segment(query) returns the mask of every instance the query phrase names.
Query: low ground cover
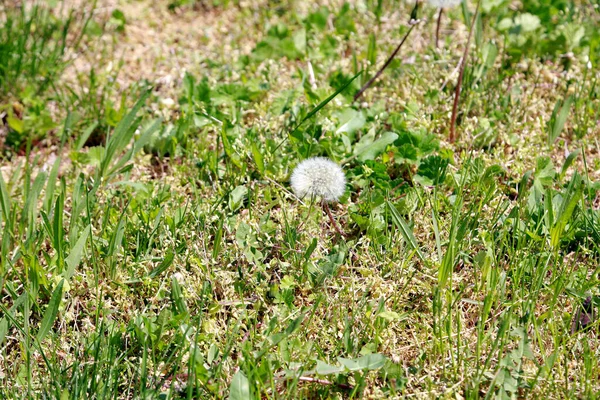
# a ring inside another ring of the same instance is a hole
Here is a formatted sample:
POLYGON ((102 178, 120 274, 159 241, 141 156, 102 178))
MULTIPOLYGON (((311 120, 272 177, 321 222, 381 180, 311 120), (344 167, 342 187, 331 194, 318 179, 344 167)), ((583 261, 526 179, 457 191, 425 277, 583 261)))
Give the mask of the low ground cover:
POLYGON ((63 1, 4 2, 0 8, 0 398, 452 398, 594 398, 600 389, 598 319, 600 264, 600 123, 599 114, 600 9, 592 1, 489 0, 443 8, 436 48, 437 5, 390 1, 324 2, 198 1, 179 0, 71 2, 63 1), (324 206, 319 199, 295 196, 311 192, 289 182, 295 167, 311 157, 326 157, 341 166, 346 178, 345 192, 324 206), (361 88, 375 75, 410 29, 406 42, 382 74, 355 100, 361 88), (455 94, 462 84, 455 115, 456 141, 450 137, 455 94))

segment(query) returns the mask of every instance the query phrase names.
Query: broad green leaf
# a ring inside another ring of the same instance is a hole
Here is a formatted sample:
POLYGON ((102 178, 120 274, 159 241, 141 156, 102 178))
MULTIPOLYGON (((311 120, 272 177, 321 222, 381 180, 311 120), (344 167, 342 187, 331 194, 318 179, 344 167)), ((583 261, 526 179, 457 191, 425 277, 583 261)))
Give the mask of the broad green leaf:
POLYGON ((306 53, 307 34, 305 29, 299 29, 299 30, 295 32, 293 36, 293 40, 294 46, 297 51, 301 53, 306 53))
POLYGON ((115 26, 117 31, 121 33, 123 33, 125 29, 126 21, 125 15, 120 9, 116 9, 111 13, 110 23, 115 26))
POLYGON ((345 369, 349 371, 357 371, 361 369, 355 360, 338 357, 338 362, 340 362, 345 369))
POLYGON ((580 25, 577 23, 567 24, 563 25, 563 35, 567 42, 567 48, 572 51, 581 45, 581 41, 585 36, 585 27, 580 25))
POLYGON ((543 191, 543 188, 551 185, 556 175, 556 171, 551 159, 548 157, 538 157, 536 161, 537 163, 536 169, 534 175, 534 185, 541 191, 543 191))
POLYGON ((322 375, 338 374, 345 371, 345 368, 342 366, 334 366, 326 363, 319 360, 317 360, 317 364, 315 370, 317 374, 322 375))
POLYGON ((24 125, 22 120, 13 116, 9 115, 7 118, 8 126, 15 131, 20 134, 22 134, 24 130, 24 125))
POLYGON ((323 30, 327 27, 327 23, 328 19, 330 13, 327 7, 322 6, 314 12, 308 15, 305 21, 308 25, 315 28, 319 30, 323 30))
POLYGON ((243 204, 243 202, 246 197, 248 193, 248 189, 243 185, 241 185, 232 190, 229 196, 229 200, 228 204, 231 211, 234 212, 238 210, 243 204))
POLYGON ((2 344, 6 335, 8 331, 8 321, 6 318, 2 318, 0 321, 0 344, 2 344))
POLYGON ((528 186, 528 183, 533 173, 533 171, 529 170, 530 171, 526 171, 519 183, 518 186, 518 200, 522 199, 524 195, 527 191, 526 190, 528 186))
POLYGON ((449 163, 448 159, 443 158, 437 155, 431 155, 421 161, 417 173, 414 177, 413 180, 425 186, 434 186, 444 182, 446 175, 446 170, 449 163))
POLYGON ((356 360, 357 366, 362 370, 373 370, 381 368, 385 363, 387 359, 384 355, 377 353, 372 354, 368 354, 363 356, 356 360))
POLYGON ((514 22, 514 26, 520 26, 523 32, 530 32, 535 30, 540 27, 540 19, 538 16, 528 13, 524 13, 515 17, 514 22))
POLYGON ((133 154, 138 152, 151 141, 153 134, 160 129, 163 120, 162 118, 158 118, 148 123, 143 131, 133 144, 133 150, 134 148, 133 154))
POLYGON ((366 118, 363 112, 350 109, 343 113, 344 121, 338 128, 335 133, 343 133, 354 134, 358 130, 363 128, 366 122, 366 118))
POLYGON ((40 330, 38 331, 37 340, 41 342, 51 329, 57 316, 59 307, 62 299, 63 291, 64 279, 62 279, 55 289, 52 295, 49 303, 43 318, 41 324, 40 330))
POLYGON ((242 371, 238 370, 233 377, 230 386, 229 395, 228 400, 250 400, 251 398, 249 381, 242 371))
POLYGON ((125 231, 126 215, 126 210, 128 206, 126 205, 119 217, 119 220, 117 226, 111 234, 107 254, 111 256, 115 256, 121 247, 125 231))
POLYGON ((498 49, 496 45, 492 42, 488 42, 484 48, 485 64, 486 68, 493 68, 496 59, 498 55, 498 49))
POLYGON ((373 370, 381 368, 384 364, 387 359, 386 357, 377 353, 365 355, 355 360, 338 357, 338 361, 347 369, 350 371, 373 370))
POLYGON ((509 29, 513 26, 513 22, 511 18, 504 18, 496 25, 496 29, 501 32, 509 29))
POLYGON ((365 161, 374 159, 386 149, 388 145, 392 144, 398 137, 396 133, 387 131, 380 138, 376 140, 371 143, 359 143, 356 147, 354 153, 360 161, 364 162, 365 161))
POLYGON ((376 316, 379 317, 389 321, 401 321, 407 319, 407 315, 405 314, 398 314, 397 312, 391 311, 383 311, 376 316))
POLYGON ((481 6, 483 11, 487 14, 494 8, 499 6, 503 4, 505 0, 482 0, 481 6))

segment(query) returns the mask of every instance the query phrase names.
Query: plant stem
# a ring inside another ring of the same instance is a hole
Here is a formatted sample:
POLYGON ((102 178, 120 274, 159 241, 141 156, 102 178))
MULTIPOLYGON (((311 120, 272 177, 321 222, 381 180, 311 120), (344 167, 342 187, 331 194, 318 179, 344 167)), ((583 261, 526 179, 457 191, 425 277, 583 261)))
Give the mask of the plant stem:
POLYGON ((440 8, 438 15, 437 21, 436 32, 435 44, 436 48, 439 48, 439 40, 441 23, 443 12, 443 8, 440 8))
POLYGON ((462 83, 464 74, 464 70, 467 62, 468 53, 469 49, 475 22, 477 18, 481 1, 479 0, 474 14, 471 23, 467 43, 465 47, 463 55, 457 84, 456 88, 452 112, 450 127, 450 132, 449 139, 450 143, 454 143, 456 139, 455 127, 457 115, 458 104, 461 91, 462 83))
POLYGON ((407 39, 416 24, 416 23, 412 24, 400 43, 381 68, 377 72, 359 91, 354 97, 354 101, 356 101, 372 84, 383 72, 389 65, 395 57, 407 39))
POLYGON ((323 201, 323 207, 325 210, 334 228, 341 237, 346 237, 346 236, 341 230, 339 226, 336 222, 332 214, 327 202, 323 201))

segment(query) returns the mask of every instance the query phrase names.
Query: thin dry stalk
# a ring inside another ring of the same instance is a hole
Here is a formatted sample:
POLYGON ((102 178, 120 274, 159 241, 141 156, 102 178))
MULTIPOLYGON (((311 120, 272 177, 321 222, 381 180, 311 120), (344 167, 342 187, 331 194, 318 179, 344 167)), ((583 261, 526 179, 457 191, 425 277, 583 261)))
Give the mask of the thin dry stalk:
POLYGON ((443 14, 443 8, 440 8, 438 15, 437 22, 436 31, 435 44, 436 48, 439 48, 439 40, 440 34, 441 22, 443 14))
POLYGON ((481 1, 479 0, 474 14, 471 23, 467 43, 465 47, 462 59, 462 63, 460 65, 460 70, 454 98, 451 120, 450 129, 449 142, 454 143, 456 139, 455 125, 457 116, 458 104, 461 91, 462 84, 464 72, 465 67, 467 62, 469 49, 475 22, 477 18, 481 1))
POLYGON ((377 72, 359 91, 354 97, 354 101, 356 101, 372 84, 383 72, 391 63, 400 50, 403 45, 407 39, 414 27, 418 22, 417 20, 416 22, 412 23, 409 29, 405 35, 400 43, 384 64, 377 72))
POLYGON ((341 237, 346 237, 346 236, 342 231, 338 224, 336 222, 333 216, 327 203, 325 200, 322 204, 334 228, 341 237))

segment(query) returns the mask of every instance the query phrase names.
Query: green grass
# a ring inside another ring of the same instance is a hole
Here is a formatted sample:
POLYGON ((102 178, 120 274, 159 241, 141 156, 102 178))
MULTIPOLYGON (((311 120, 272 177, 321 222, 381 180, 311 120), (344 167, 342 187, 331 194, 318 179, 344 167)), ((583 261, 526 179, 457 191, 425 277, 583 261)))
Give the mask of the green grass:
POLYGON ((459 105, 456 143, 447 142, 459 64, 474 3, 445 11, 441 49, 434 48, 436 10, 426 6, 416 14, 422 20, 391 65, 355 105, 351 99, 374 74, 406 33, 413 4, 372 1, 324 6, 294 2, 266 5, 160 1, 143 5, 146 14, 135 15, 136 2, 124 2, 114 11, 99 1, 95 13, 75 13, 60 2, 1 8, 0 47, 1 172, 0 184, 0 398, 178 398, 283 399, 312 398, 595 398, 600 390, 600 353, 597 312, 600 301, 600 192, 598 68, 600 49, 596 10, 590 2, 524 1, 509 9, 506 2, 484 2, 476 22, 459 105), (190 24, 201 37, 197 54, 180 54, 181 41, 168 42, 173 67, 183 71, 172 88, 160 88, 154 69, 136 71, 118 45, 131 39, 150 15, 164 32, 190 24), (330 208, 346 237, 339 236, 318 202, 296 199, 289 185, 290 174, 301 159, 324 155, 341 164, 348 180, 346 195, 330 208), (73 51, 98 56, 97 65, 70 78, 73 51), (124 82, 123 73, 145 79, 124 82), (101 66, 113 61, 119 73, 101 66))
POLYGON ((4 125, 2 153, 6 156, 25 153, 27 146, 36 145, 47 138, 47 133, 53 130, 59 129, 58 118, 65 117, 61 111, 62 87, 61 77, 73 58, 72 52, 77 50, 88 38, 87 32, 92 16, 90 7, 83 7, 79 10, 67 9, 66 3, 57 2, 53 5, 44 1, 18 2, 6 1, 0 8, 2 15, 2 27, 0 31, 0 111, 3 116, 4 125))

